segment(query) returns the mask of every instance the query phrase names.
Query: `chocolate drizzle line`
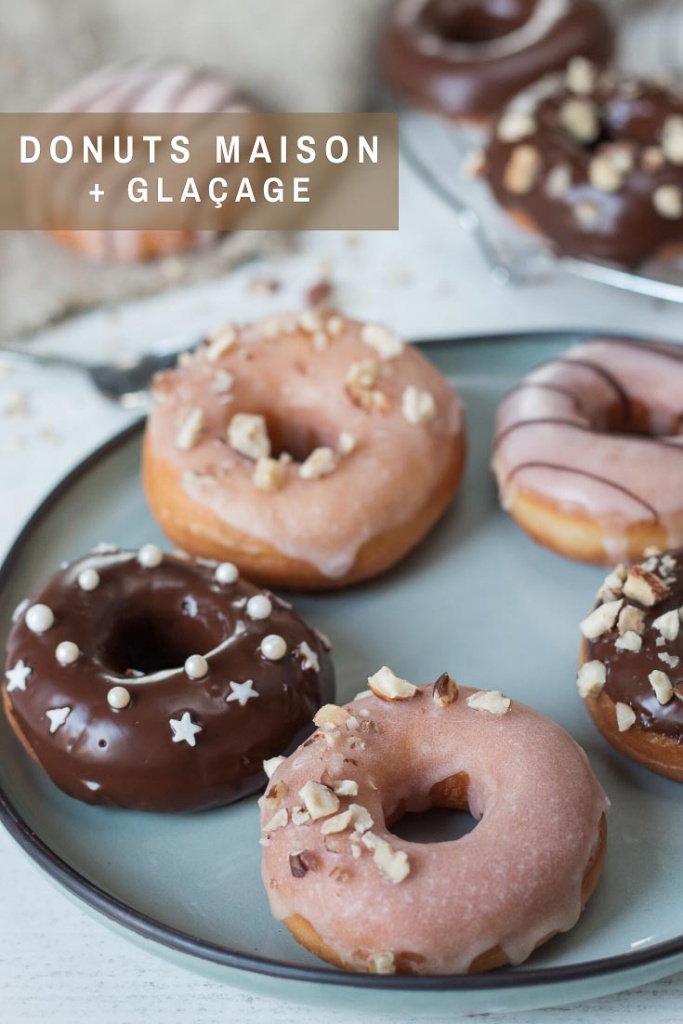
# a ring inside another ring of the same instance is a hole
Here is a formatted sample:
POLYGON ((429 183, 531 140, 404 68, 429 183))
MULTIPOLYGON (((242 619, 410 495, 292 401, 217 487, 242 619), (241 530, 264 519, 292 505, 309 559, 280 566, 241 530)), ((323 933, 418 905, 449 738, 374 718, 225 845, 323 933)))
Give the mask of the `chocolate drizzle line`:
POLYGON ((333 662, 313 630, 271 596, 272 612, 266 619, 252 620, 246 609, 247 600, 263 591, 240 579, 233 584, 218 584, 212 564, 189 562, 166 554, 160 567, 143 568, 132 551, 86 557, 58 571, 33 598, 54 611, 55 625, 43 634, 31 633, 22 614, 9 633, 6 665, 9 670, 21 660, 32 669, 25 690, 2 688, 15 728, 55 783, 71 795, 86 802, 146 810, 175 811, 206 808, 231 802, 263 786, 262 761, 292 748, 311 731, 310 720, 318 707, 333 697, 333 662), (186 712, 200 729, 194 745, 174 741, 170 720, 180 721, 186 712), (260 653, 261 640, 270 633, 284 637, 288 651, 280 661, 269 661, 260 653), (74 641, 82 652, 75 664, 60 666, 54 652, 62 641, 74 641), (190 679, 183 666, 190 654, 205 655, 210 671, 201 679, 190 679), (121 710, 111 709, 106 696, 113 686, 124 686, 131 695, 130 705, 121 710), (65 707, 72 709, 64 725, 50 734, 45 711, 65 707), (78 575, 86 568, 96 568, 101 584, 92 592, 78 586, 78 575), (249 680, 258 696, 239 703, 230 684, 249 680), (319 661, 319 670, 304 669, 298 646, 306 642, 319 661))
POLYGON ((660 516, 653 507, 638 495, 626 488, 612 481, 587 471, 579 469, 541 461, 529 461, 514 467, 506 477, 502 486, 503 492, 518 473, 526 469, 544 469, 572 474, 584 477, 605 485, 624 494, 638 503, 648 511, 655 523, 660 523, 660 516))

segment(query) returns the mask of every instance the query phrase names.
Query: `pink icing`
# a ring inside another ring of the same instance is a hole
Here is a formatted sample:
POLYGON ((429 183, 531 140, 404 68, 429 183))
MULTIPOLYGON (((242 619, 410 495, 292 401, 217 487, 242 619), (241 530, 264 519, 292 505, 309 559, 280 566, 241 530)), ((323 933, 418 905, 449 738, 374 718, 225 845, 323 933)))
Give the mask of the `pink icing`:
POLYGON ((442 709, 431 698, 431 687, 425 687, 411 700, 389 703, 370 695, 346 706, 359 723, 372 722, 369 732, 341 728, 333 748, 321 736, 298 749, 277 770, 270 784, 284 782, 283 800, 275 811, 263 800, 263 825, 282 807, 287 808, 290 823, 269 833, 263 849, 263 878, 273 915, 281 921, 297 913, 307 919, 325 942, 350 962, 359 949, 369 954, 412 952, 426 959, 413 969, 426 973, 465 973, 475 958, 499 944, 513 964, 523 962, 542 938, 575 925, 580 915, 582 882, 608 802, 591 770, 584 752, 558 724, 513 700, 509 711, 501 716, 468 707, 465 699, 475 691, 461 688, 458 701, 442 709), (373 831, 407 854, 411 872, 398 884, 383 878, 366 848, 357 860, 351 853, 351 830, 325 838, 320 829, 325 818, 303 826, 291 823, 292 808, 303 803, 297 793, 308 780, 320 781, 356 779, 358 796, 341 798, 340 812, 352 801, 366 807, 374 820, 373 831), (402 801, 410 812, 428 808, 430 787, 459 771, 470 776, 469 807, 479 823, 471 833, 455 841, 436 844, 412 844, 389 833, 384 821, 402 801), (293 877, 288 857, 309 850, 319 865, 302 878, 293 877))
POLYGON ((580 513, 598 521, 604 529, 606 549, 615 550, 624 542, 628 527, 643 520, 662 524, 667 531, 669 547, 683 544, 683 436, 679 434, 683 402, 683 351, 674 347, 597 339, 577 345, 558 359, 538 367, 504 399, 498 413, 493 465, 504 506, 509 507, 521 489, 544 497, 569 514, 580 513), (609 415, 626 402, 643 404, 649 412, 650 437, 621 434, 609 430, 609 415))
POLYGON ((363 543, 409 520, 419 512, 453 463, 453 445, 464 429, 461 402, 442 375, 415 349, 407 346, 396 357, 381 359, 377 351, 360 339, 363 325, 346 319, 340 332, 328 338, 326 349, 316 348, 312 334, 300 328, 296 316, 279 316, 270 330, 267 322, 239 329, 237 344, 214 362, 202 350, 186 365, 159 378, 154 390, 154 407, 148 424, 154 453, 182 474, 185 490, 193 500, 207 507, 230 527, 267 542, 288 557, 306 560, 328 577, 340 577, 350 570, 363 543), (265 414, 273 437, 280 432, 284 449, 328 446, 338 451, 340 432, 350 433, 357 445, 349 455, 340 455, 338 467, 329 475, 312 480, 301 479, 297 460, 285 467, 286 483, 277 491, 260 491, 253 483, 254 462, 234 451, 227 443, 227 425, 236 413, 265 414), (353 403, 344 384, 351 363, 374 359, 382 366, 378 385, 391 403, 387 412, 368 411, 353 403), (402 392, 411 385, 430 392, 436 404, 436 415, 426 423, 409 423, 402 413, 402 392), (198 405, 203 409, 204 426, 198 443, 186 452, 175 444, 180 424, 198 405), (219 394, 211 388, 218 371, 231 373, 235 379, 229 391, 219 394))

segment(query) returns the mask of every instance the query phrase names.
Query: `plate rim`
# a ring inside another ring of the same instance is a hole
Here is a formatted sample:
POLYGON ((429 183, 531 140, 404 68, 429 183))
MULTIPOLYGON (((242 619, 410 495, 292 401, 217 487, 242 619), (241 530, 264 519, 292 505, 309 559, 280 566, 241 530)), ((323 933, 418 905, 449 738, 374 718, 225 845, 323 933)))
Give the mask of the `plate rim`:
MULTIPOLYGON (((284 980, 373 990, 462 992, 536 989, 540 986, 582 982, 594 978, 613 975, 662 962, 683 955, 683 934, 640 950, 557 967, 526 968, 517 974, 509 968, 477 975, 383 975, 346 972, 326 967, 297 965, 254 954, 237 952, 174 928, 142 912, 107 892, 59 857, 32 829, 16 808, 4 787, 0 783, 0 823, 30 859, 64 890, 107 919, 143 938, 179 953, 223 967, 284 980)), ((0 592, 4 589, 20 555, 38 527, 62 498, 93 469, 142 433, 146 417, 142 416, 122 428, 76 463, 55 485, 34 510, 14 539, 0 567, 0 592)), ((552 330, 535 332, 509 332, 504 335, 437 339, 443 345, 485 343, 505 339, 523 341, 555 338, 560 335, 570 338, 584 335, 605 337, 607 332, 562 331, 552 330)))

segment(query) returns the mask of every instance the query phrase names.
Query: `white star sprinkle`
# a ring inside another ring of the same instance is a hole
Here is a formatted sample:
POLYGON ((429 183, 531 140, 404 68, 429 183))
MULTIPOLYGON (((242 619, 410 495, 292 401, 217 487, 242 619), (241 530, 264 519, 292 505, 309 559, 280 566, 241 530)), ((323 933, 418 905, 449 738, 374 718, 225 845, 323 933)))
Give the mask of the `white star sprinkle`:
POLYGON ((46 715, 50 722, 50 732, 51 734, 55 733, 58 729, 64 725, 72 710, 70 707, 62 707, 53 709, 47 711, 46 715))
POLYGON ((238 701, 241 706, 245 706, 250 698, 255 698, 260 696, 254 689, 254 681, 250 679, 242 683, 231 681, 229 684, 232 691, 225 702, 238 701))
POLYGON ((202 731, 202 727, 192 721, 191 716, 189 712, 185 712, 179 720, 168 720, 173 732, 173 743, 185 741, 192 747, 196 747, 196 734, 202 731))
POLYGON ((26 690, 26 683, 33 670, 20 659, 12 669, 6 671, 7 685, 7 692, 10 693, 18 689, 24 691, 26 690))
POLYGON ((304 670, 309 669, 313 669, 317 672, 319 672, 319 658, 305 640, 298 645, 296 649, 302 658, 302 667, 304 670))

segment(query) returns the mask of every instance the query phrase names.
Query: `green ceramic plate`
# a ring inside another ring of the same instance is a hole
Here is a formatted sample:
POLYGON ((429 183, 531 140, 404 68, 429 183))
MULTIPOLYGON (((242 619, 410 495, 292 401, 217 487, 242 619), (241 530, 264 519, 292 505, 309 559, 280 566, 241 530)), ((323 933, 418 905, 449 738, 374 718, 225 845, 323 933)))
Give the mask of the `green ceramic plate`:
MULTIPOLYGON (((326 967, 295 944, 283 927, 271 919, 259 875, 258 817, 255 799, 201 815, 165 817, 85 807, 56 790, 16 743, 5 720, 0 720, 0 816, 29 856, 66 891, 134 939, 188 967, 264 995, 321 1004, 405 1015, 519 1009, 562 1004, 627 988, 683 969, 683 897, 678 901, 675 871, 683 844, 682 788, 638 768, 612 751, 596 733, 574 689, 579 621, 589 608, 602 572, 568 562, 534 545, 498 508, 488 465, 494 411, 500 395, 534 364, 557 353, 570 339, 554 338, 435 345, 427 352, 460 389, 467 407, 472 448, 467 475, 455 504, 428 540, 397 569, 376 582, 336 595, 296 599, 299 611, 333 638, 340 701, 364 687, 367 675, 385 662, 414 681, 430 681, 446 669, 467 686, 499 688, 558 720, 583 744, 611 800, 608 860, 599 888, 577 928, 545 946, 522 967, 474 977, 392 977, 349 975, 326 967)), ((75 557, 103 539, 133 546, 161 538, 143 500, 138 471, 140 431, 134 428, 115 439, 66 478, 27 525, 1 572, 0 629, 7 630, 13 607, 64 559, 75 557)))

